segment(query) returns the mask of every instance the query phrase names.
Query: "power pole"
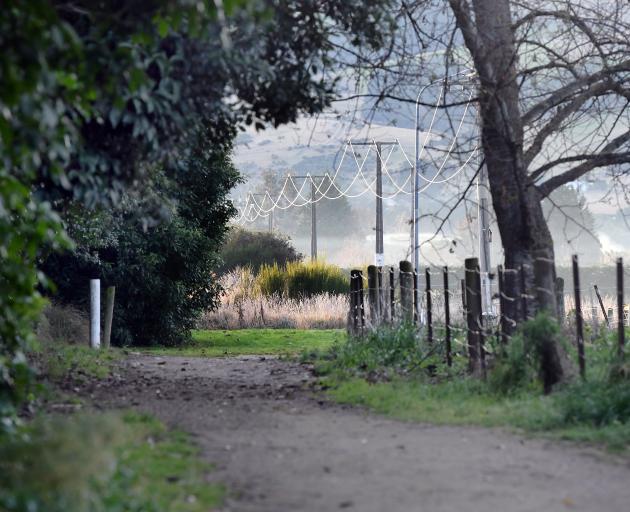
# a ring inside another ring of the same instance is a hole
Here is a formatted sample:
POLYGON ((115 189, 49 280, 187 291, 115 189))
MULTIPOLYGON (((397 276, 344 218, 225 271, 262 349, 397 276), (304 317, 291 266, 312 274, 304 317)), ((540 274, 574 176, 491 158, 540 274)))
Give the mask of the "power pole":
POLYGON ((291 176, 291 178, 298 179, 310 179, 311 183, 311 202, 310 200, 311 208, 311 261, 317 261, 317 228, 316 187, 314 179, 322 179, 328 178, 328 175, 299 175, 297 176, 291 176))
POLYGON ((311 261, 317 261, 317 226, 316 207, 315 196, 316 194, 314 181, 311 179, 311 261))
POLYGON ((384 233, 383 223, 382 180, 382 164, 381 151, 383 145, 397 145, 398 141, 375 141, 369 142, 352 142, 353 145, 362 146, 370 146, 375 145, 377 154, 376 157, 376 222, 375 231, 376 235, 375 254, 375 266, 380 267, 384 267, 384 243, 383 239, 384 233))
POLYGON ((485 164, 481 170, 478 179, 477 187, 478 191, 478 217, 479 239, 479 258, 481 277, 482 303, 483 311, 486 315, 494 316, 494 310, 492 300, 492 287, 490 279, 491 265, 491 259, 490 246, 492 234, 489 225, 489 200, 485 164))

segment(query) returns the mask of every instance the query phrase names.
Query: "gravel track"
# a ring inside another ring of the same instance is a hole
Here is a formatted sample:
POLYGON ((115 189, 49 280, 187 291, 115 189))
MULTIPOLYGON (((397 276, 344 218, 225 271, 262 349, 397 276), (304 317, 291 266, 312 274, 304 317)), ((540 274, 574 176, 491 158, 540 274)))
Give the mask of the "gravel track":
POLYGON ((574 511, 630 512, 630 464, 572 444, 529 439, 495 429, 435 426, 388 420, 360 409, 328 403, 309 388, 313 381, 309 367, 273 358, 249 357, 207 359, 174 357, 134 356, 127 360, 113 380, 95 384, 89 393, 105 407, 133 406, 156 415, 168 424, 190 433, 202 449, 203 456, 217 466, 212 478, 225 484, 230 494, 222 511, 275 512, 354 510, 362 512, 477 512, 574 511))

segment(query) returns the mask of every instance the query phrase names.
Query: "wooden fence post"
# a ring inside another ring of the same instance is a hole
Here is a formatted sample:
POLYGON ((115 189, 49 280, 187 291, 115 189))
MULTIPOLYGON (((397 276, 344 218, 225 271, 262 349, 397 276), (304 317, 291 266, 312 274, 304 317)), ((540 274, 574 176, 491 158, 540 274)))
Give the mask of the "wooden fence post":
POLYGON ((564 295, 564 279, 560 277, 556 277, 555 288, 557 308, 558 321, 560 325, 564 324, 566 317, 564 295))
POLYGON ((610 320, 608 316, 600 293, 597 285, 594 285, 595 292, 598 299, 599 305, 602 311, 607 327, 609 328, 611 327, 610 322, 610 320))
POLYGON ((400 280, 401 312, 403 321, 409 322, 413 321, 414 315, 413 309, 414 305, 413 296, 413 268, 411 262, 407 261, 401 261, 399 265, 400 271, 400 280))
POLYGON ((105 311, 104 328, 104 332, 103 345, 105 349, 109 349, 111 340, 111 334, 113 318, 113 314, 115 295, 115 286, 111 286, 106 289, 106 300, 105 311))
POLYGON ((476 374, 483 370, 484 363, 483 350, 483 326, 481 296, 481 284, 478 258, 467 258, 465 261, 465 280, 466 302, 467 324, 467 334, 469 358, 469 372, 476 374))
POLYGON ((585 379, 585 356, 584 349, 583 326, 583 320, 581 307, 580 284, 579 275, 578 256, 573 254, 572 261, 574 287, 575 301, 576 325, 576 330, 578 355, 579 369, 581 377, 585 379))
POLYGON ((413 280, 413 320, 414 324, 418 324, 419 320, 419 311, 418 288, 418 277, 417 273, 414 269, 412 272, 413 280))
POLYGON ((617 304, 618 314, 617 312, 618 320, 618 351, 619 357, 623 357, 625 341, 624 308, 623 269, 623 260, 621 257, 617 259, 617 304))
POLYGON ((379 323, 386 322, 389 310, 386 306, 385 291, 383 284, 383 267, 378 265, 377 270, 377 277, 378 297, 378 301, 379 323))
POLYGON ((451 339, 450 318, 450 306, 449 285, 448 268, 446 265, 443 269, 444 302, 445 308, 445 342, 446 356, 447 366, 452 367, 451 339))
POLYGON ((377 327, 380 323, 380 302, 379 297, 380 295, 378 285, 378 270, 376 266, 370 265, 368 268, 368 299, 372 326, 377 327))
POLYGON ((357 277, 358 270, 351 270, 350 277, 350 317, 349 322, 348 329, 351 334, 356 335, 358 328, 358 275, 357 277))
POLYGON ((433 336, 432 313, 432 305, 431 286, 431 282, 430 269, 426 267, 425 271, 426 289, 426 295, 427 327, 427 341, 430 346, 433 342, 433 336))
POLYGON ((394 323, 395 319, 395 273, 394 268, 392 265, 389 269, 390 301, 390 311, 391 323, 394 323))

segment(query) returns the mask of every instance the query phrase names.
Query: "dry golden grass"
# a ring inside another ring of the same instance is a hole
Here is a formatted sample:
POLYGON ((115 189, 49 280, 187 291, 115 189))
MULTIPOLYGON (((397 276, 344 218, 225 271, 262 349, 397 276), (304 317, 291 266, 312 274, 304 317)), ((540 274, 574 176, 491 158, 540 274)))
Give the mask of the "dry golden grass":
POLYGON ((344 328, 349 305, 347 295, 318 294, 309 298, 291 299, 277 295, 265 296, 261 293, 254 273, 249 268, 238 268, 226 274, 220 279, 225 291, 222 296, 221 304, 217 310, 206 312, 197 324, 199 329, 233 329, 270 327, 275 328, 321 329, 344 328))

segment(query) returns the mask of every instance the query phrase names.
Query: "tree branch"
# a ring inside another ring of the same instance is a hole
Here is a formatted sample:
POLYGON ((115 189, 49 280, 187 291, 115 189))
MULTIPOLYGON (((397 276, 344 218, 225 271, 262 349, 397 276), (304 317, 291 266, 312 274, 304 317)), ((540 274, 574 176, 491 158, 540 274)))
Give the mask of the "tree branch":
POLYGON ((620 71, 630 71, 630 58, 618 64, 589 75, 583 77, 570 83, 565 86, 558 89, 552 94, 544 100, 536 104, 521 117, 524 125, 530 124, 534 119, 543 114, 550 109, 562 103, 568 99, 581 88, 595 83, 608 78, 613 74, 620 71))
POLYGON ((625 163, 630 161, 627 152, 621 153, 614 152, 630 140, 630 130, 614 139, 605 146, 600 153, 583 163, 556 176, 552 177, 536 187, 537 190, 543 198, 548 196, 552 191, 561 186, 577 179, 595 168, 621 163, 625 163))

